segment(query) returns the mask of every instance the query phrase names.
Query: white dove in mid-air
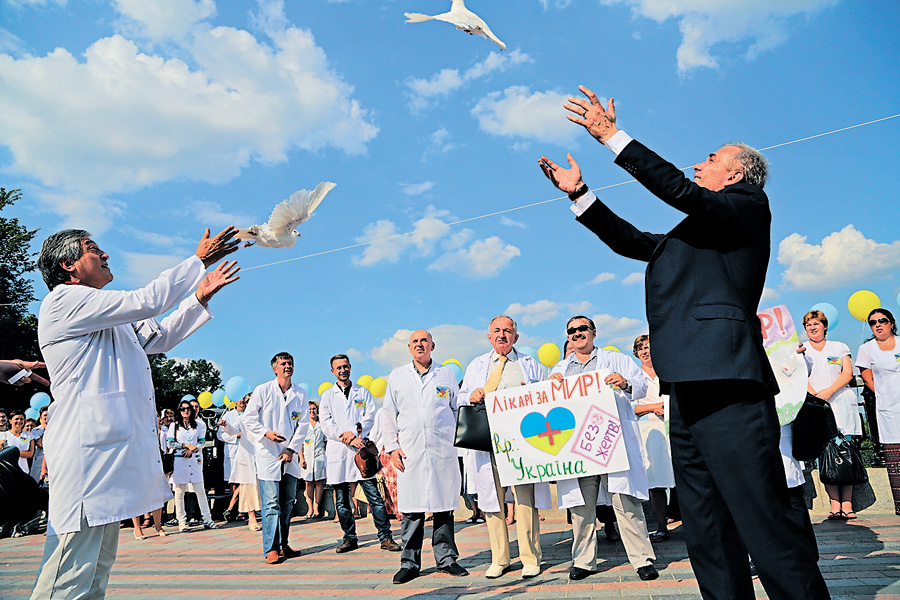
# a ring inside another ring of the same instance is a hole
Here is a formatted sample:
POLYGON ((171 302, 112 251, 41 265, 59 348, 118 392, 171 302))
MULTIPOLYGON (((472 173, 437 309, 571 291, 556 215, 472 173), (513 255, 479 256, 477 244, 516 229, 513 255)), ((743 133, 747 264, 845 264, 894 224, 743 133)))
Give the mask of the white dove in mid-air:
POLYGON ((256 245, 261 247, 282 248, 288 248, 293 246, 300 235, 295 228, 306 221, 328 193, 337 184, 330 182, 322 182, 313 191, 303 190, 295 192, 287 199, 278 204, 273 210, 267 223, 253 226, 248 229, 238 229, 236 236, 240 241, 245 241, 245 246, 256 245))
POLYGON ((464 0, 452 0, 452 6, 449 12, 437 15, 431 16, 418 13, 403 13, 408 20, 407 22, 423 22, 429 20, 441 20, 455 25, 458 30, 462 30, 472 35, 476 34, 491 40, 505 50, 506 46, 501 40, 496 37, 485 22, 479 17, 465 7, 464 0))

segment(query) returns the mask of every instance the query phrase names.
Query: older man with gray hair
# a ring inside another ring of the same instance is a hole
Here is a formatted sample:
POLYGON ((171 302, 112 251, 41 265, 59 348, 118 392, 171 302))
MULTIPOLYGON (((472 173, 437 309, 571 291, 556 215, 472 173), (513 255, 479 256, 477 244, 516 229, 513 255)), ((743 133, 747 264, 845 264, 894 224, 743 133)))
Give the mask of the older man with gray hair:
POLYGON ((41 303, 38 332, 39 344, 50 375, 55 402, 51 404, 44 441, 45 455, 51 481, 48 530, 42 565, 31 598, 103 598, 118 546, 119 521, 157 509, 173 496, 163 476, 156 427, 155 398, 147 354, 167 352, 212 318, 206 304, 220 289, 238 279, 236 261, 224 261, 208 274, 206 268, 237 249, 232 226, 212 238, 207 228, 194 255, 166 272, 143 288, 132 291, 102 290, 113 278, 104 253, 86 230, 63 230, 45 239, 37 263, 50 292, 41 303), (158 322, 155 318, 177 307, 173 313, 158 322))

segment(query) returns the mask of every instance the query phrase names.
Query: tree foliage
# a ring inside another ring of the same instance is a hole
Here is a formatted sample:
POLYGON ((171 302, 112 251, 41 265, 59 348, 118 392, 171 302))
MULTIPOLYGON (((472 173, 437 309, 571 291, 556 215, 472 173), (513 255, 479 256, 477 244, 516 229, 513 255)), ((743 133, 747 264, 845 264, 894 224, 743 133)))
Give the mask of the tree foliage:
POLYGON ((155 390, 157 409, 176 407, 179 400, 184 396, 189 394, 195 396, 204 391, 213 391, 222 385, 221 375, 213 363, 203 359, 195 360, 190 359, 182 360, 169 359, 164 354, 148 355, 155 390))
MULTIPOLYGON (((30 243, 39 230, 29 230, 16 219, 0 217, 0 358, 33 360, 40 359, 37 337, 37 317, 29 312, 28 305, 35 300, 33 284, 25 275, 35 269, 34 254, 30 249, 30 243)), ((15 408, 27 407, 29 397, 38 391, 47 391, 36 383, 19 387, 5 386, 0 387, 0 406, 15 408)), ((20 191, 0 188, 0 211, 21 199, 20 191)))

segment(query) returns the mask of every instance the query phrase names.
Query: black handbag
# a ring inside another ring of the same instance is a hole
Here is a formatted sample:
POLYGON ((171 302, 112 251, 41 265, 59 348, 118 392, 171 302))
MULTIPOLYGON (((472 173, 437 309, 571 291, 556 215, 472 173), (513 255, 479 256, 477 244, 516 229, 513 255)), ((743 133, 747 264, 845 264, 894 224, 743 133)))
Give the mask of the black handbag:
POLYGON ((456 447, 489 452, 492 450, 491 434, 485 405, 483 403, 472 405, 463 405, 458 408, 456 429, 454 445, 456 447))
POLYGON ((829 402, 807 392, 806 398, 794 420, 791 424, 792 438, 792 454, 796 460, 811 461, 821 456, 829 440, 840 435, 832 409, 829 402))
POLYGON ((175 455, 171 453, 161 453, 161 459, 163 471, 166 476, 171 475, 174 471, 174 465, 175 455))
POLYGON ((842 485, 858 485, 868 482, 868 477, 859 452, 851 442, 840 437, 830 439, 819 460, 819 467, 820 479, 823 484, 842 485))

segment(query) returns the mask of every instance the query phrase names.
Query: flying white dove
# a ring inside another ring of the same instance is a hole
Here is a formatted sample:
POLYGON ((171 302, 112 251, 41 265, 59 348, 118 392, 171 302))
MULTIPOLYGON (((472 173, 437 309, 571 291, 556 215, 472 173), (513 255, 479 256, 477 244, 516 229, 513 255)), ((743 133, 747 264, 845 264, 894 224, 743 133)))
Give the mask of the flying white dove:
POLYGON ((256 245, 261 247, 282 248, 288 248, 293 246, 300 235, 295 228, 306 221, 328 193, 337 184, 330 182, 322 182, 313 191, 301 190, 294 193, 287 199, 278 204, 273 210, 267 223, 253 226, 248 229, 238 229, 236 236, 240 241, 245 241, 245 246, 256 245))
POLYGON ((416 13, 403 13, 409 22, 423 22, 429 20, 441 20, 455 25, 458 30, 464 31, 472 35, 477 34, 490 40, 500 46, 502 50, 506 50, 506 45, 496 37, 485 22, 479 17, 465 7, 464 0, 452 0, 452 6, 449 12, 432 16, 416 13))

